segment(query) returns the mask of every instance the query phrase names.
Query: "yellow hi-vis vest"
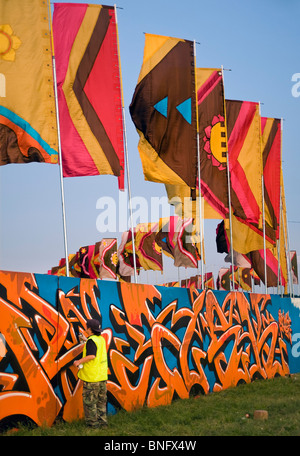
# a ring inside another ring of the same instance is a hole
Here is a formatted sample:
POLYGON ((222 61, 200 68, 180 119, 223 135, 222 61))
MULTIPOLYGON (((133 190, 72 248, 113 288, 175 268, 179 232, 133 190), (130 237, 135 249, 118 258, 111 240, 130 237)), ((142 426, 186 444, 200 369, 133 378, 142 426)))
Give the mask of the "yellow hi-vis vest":
MULTIPOLYGON (((78 377, 82 380, 86 382, 96 382, 103 381, 107 380, 108 376, 108 368, 106 347, 106 343, 104 338, 100 335, 93 335, 88 338, 93 340, 97 347, 97 352, 95 358, 83 364, 83 366, 78 372, 78 377)), ((87 356, 86 355, 86 343, 83 350, 83 357, 87 356)))

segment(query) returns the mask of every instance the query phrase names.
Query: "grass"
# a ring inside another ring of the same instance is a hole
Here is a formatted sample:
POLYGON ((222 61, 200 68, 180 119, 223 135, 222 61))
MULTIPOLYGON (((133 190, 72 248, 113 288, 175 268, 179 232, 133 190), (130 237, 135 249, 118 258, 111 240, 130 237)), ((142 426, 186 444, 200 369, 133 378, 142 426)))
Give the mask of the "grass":
POLYGON ((238 387, 207 395, 195 397, 185 400, 177 400, 168 406, 153 408, 146 407, 134 412, 127 412, 122 410, 108 418, 109 426, 103 430, 93 430, 86 428, 83 420, 70 423, 58 422, 51 427, 36 427, 20 426, 16 429, 7 431, 1 435, 28 436, 147 436, 167 437, 182 436, 300 436, 300 373, 285 377, 279 377, 268 380, 258 380, 250 384, 239 385, 238 387), (255 410, 268 410, 268 417, 265 421, 254 419, 253 415, 255 410))

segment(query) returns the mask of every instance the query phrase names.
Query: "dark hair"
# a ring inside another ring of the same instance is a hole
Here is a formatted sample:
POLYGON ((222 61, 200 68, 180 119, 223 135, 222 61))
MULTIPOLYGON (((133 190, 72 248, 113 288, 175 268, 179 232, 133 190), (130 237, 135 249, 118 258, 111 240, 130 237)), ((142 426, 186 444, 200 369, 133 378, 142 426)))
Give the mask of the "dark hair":
POLYGON ((99 321, 95 319, 90 319, 86 321, 87 328, 90 328, 95 335, 100 335, 102 331, 101 326, 99 321))

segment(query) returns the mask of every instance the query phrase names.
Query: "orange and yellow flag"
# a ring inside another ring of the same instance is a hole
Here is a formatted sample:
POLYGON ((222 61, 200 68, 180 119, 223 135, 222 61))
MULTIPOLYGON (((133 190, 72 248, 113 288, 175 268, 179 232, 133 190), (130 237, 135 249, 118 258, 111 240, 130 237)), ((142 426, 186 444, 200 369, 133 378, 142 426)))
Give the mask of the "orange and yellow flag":
POLYGON ((57 129, 52 65, 51 38, 49 27, 49 17, 48 2, 39 0, 10 0, 0 2, 0 70, 1 76, 0 111, 0 164, 37 162, 58 163, 57 129))

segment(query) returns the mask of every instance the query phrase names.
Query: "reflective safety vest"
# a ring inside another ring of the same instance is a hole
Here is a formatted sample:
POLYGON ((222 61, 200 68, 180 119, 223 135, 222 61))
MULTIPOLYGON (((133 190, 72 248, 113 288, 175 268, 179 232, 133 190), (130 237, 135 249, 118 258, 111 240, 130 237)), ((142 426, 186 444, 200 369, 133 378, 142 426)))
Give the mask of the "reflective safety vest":
MULTIPOLYGON (((103 381, 107 380, 108 376, 108 368, 106 347, 106 343, 104 338, 100 335, 93 335, 88 338, 93 340, 97 347, 97 352, 95 358, 83 364, 83 366, 78 372, 78 377, 82 380, 88 382, 96 382, 103 381)), ((86 343, 83 349, 83 357, 87 356, 86 355, 86 343)))

